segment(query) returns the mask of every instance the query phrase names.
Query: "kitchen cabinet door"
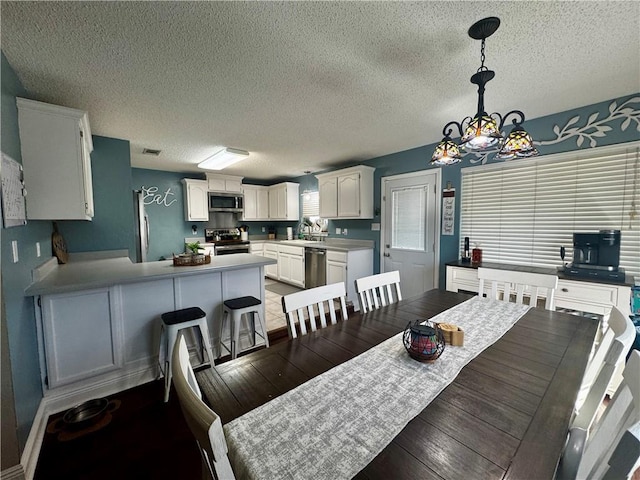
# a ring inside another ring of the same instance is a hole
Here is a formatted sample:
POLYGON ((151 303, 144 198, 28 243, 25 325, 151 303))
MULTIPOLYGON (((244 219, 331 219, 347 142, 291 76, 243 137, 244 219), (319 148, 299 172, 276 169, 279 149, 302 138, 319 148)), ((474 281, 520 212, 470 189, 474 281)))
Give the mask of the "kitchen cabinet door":
POLYGON ((26 199, 26 211, 28 219, 39 220, 91 220, 94 214, 91 162, 90 156, 93 146, 87 112, 20 98, 17 97, 18 119, 25 186, 28 192, 26 199))
POLYGON ((209 221, 208 200, 208 183, 206 180, 186 179, 182 179, 184 194, 185 221, 209 221))
MULTIPOLYGON (((278 280, 278 263, 267 265, 265 267, 265 276, 274 280, 278 280)), ((273 259, 278 262, 278 253, 276 252, 269 251, 265 249, 264 253, 264 257, 273 259)))
POLYGON ((46 295, 41 297, 41 311, 47 373, 48 388, 55 388, 121 368, 122 363, 121 341, 121 319, 118 315, 121 311, 117 294, 114 287, 73 292, 64 294, 46 295))
POLYGON ((244 211, 243 216, 244 220, 265 220, 269 219, 269 194, 268 187, 247 185, 243 185, 244 203, 244 211))
POLYGON ((219 192, 242 193, 242 181, 243 177, 227 175, 207 173, 208 190, 214 192, 219 192))
POLYGON ((319 203, 319 214, 321 218, 334 218, 338 216, 338 189, 337 185, 338 177, 329 177, 327 178, 323 178, 318 181, 319 203))
POLYGON ((293 254, 290 258, 290 277, 289 282, 294 285, 304 288, 305 284, 305 271, 304 256, 293 256, 293 254))
POLYGON ((326 262, 326 284, 331 284, 341 282, 345 282, 346 286, 347 274, 347 267, 346 263, 342 262, 334 261, 327 259, 326 262))
POLYGON ((338 217, 360 217, 360 174, 358 173, 347 175, 337 177, 337 187, 338 193, 337 197, 338 213, 338 217))
POLYGON ((274 220, 299 220, 299 184, 288 182, 277 184, 269 187, 269 217, 274 220))

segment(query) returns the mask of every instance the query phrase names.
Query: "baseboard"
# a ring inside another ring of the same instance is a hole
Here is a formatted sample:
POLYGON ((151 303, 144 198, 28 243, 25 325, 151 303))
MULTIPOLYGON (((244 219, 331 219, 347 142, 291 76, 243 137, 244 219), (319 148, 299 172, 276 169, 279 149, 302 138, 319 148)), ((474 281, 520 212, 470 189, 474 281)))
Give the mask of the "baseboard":
POLYGON ((21 463, 11 467, 0 472, 0 480, 25 480, 25 475, 21 463))
POLYGON ((21 466, 24 470, 24 478, 30 480, 34 477, 40 450, 46 429, 49 415, 47 408, 45 399, 43 397, 36 412, 21 458, 21 466))

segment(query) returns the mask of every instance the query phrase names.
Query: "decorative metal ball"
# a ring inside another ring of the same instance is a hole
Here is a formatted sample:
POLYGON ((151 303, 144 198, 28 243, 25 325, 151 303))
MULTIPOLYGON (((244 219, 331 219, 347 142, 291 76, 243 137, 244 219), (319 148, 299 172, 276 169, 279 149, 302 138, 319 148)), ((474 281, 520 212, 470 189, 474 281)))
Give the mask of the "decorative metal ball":
POLYGON ((411 357, 420 361, 434 361, 441 355, 445 347, 445 341, 443 333, 437 324, 427 321, 417 320, 412 324, 410 321, 403 334, 403 343, 405 348, 411 357))

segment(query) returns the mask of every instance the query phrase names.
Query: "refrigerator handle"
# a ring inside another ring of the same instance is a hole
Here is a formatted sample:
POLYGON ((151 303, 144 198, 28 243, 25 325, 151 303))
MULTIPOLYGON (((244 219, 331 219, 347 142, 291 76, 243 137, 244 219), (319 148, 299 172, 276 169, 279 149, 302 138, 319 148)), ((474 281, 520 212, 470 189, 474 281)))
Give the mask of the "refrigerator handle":
POLYGON ((149 248, 149 226, 148 215, 145 214, 144 217, 145 237, 145 249, 148 250, 149 248))

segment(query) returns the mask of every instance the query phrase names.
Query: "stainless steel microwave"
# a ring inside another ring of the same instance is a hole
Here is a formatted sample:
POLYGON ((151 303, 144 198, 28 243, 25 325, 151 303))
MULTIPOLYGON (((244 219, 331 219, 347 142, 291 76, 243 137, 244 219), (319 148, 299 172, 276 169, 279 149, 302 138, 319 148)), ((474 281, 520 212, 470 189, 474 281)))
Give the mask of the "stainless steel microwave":
POLYGON ((244 204, 244 198, 242 194, 238 193, 216 192, 209 192, 209 211, 216 212, 243 212, 244 204))

